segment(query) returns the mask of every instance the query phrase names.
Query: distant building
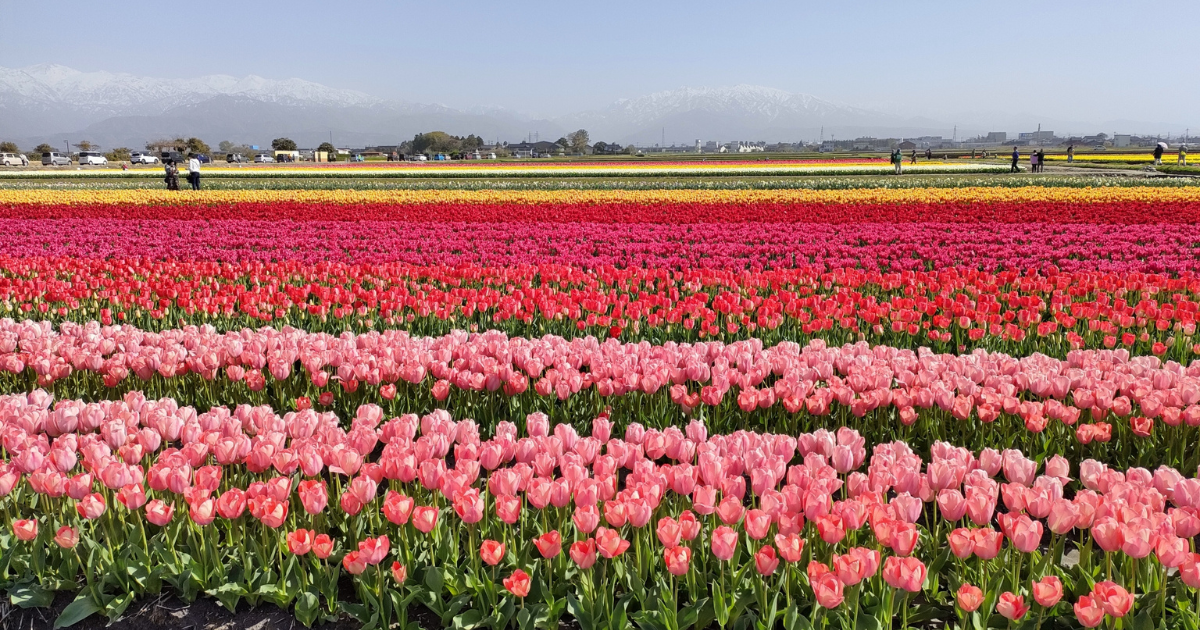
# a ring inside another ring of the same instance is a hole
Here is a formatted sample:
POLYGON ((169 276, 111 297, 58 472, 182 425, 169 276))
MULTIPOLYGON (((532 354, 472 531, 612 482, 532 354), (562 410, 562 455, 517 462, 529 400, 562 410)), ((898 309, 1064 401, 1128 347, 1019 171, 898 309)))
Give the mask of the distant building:
POLYGON ((551 155, 561 150, 561 146, 553 142, 545 141, 540 141, 536 142, 529 142, 511 143, 506 146, 507 150, 511 152, 514 157, 535 157, 543 155, 551 155))
POLYGON ((1054 140, 1055 136, 1053 131, 1037 131, 1033 132, 1023 132, 1019 133, 1018 138, 1020 141, 1031 142, 1046 142, 1054 140))
POLYGON ((1115 134, 1113 137, 1113 143, 1114 147, 1122 148, 1130 146, 1131 142, 1131 138, 1130 134, 1115 134))
POLYGON ((898 148, 904 151, 908 151, 913 150, 917 148, 917 144, 910 140, 906 140, 898 143, 898 148))
POLYGON ((765 142, 756 142, 734 141, 728 144, 727 152, 734 153, 743 153, 760 152, 764 151, 766 146, 765 142))
POLYGON ((993 143, 1004 143, 1007 139, 1007 132, 989 132, 985 138, 984 137, 984 142, 993 143))
POLYGON ((719 144, 715 141, 706 141, 703 146, 703 151, 707 153, 715 153, 719 151, 719 144))

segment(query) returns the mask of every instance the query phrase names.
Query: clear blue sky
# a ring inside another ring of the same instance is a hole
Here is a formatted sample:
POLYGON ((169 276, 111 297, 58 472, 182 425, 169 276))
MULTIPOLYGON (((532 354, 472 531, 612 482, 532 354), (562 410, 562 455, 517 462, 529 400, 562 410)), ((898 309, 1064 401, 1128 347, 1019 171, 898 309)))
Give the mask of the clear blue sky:
POLYGON ((103 70, 164 77, 190 77, 216 73, 305 79, 380 96, 461 107, 495 105, 544 115, 598 108, 616 99, 685 86, 762 85, 857 105, 886 105, 910 115, 966 111, 1036 110, 1059 118, 1181 121, 1191 118, 1200 97, 1200 1, 929 1, 720 1, 464 2, 425 0, 420 2, 267 0, 180 2, 55 2, 0 0, 0 66, 18 67, 49 61, 88 71, 103 70))

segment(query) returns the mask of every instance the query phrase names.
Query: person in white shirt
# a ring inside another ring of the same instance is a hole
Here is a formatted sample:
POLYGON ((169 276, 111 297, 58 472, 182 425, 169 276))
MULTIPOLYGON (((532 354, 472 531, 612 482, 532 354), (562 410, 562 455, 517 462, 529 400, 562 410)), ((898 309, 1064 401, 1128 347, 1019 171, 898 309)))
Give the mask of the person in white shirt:
POLYGON ((193 190, 200 190, 200 161, 196 155, 192 155, 188 161, 188 169, 189 173, 188 178, 193 190))

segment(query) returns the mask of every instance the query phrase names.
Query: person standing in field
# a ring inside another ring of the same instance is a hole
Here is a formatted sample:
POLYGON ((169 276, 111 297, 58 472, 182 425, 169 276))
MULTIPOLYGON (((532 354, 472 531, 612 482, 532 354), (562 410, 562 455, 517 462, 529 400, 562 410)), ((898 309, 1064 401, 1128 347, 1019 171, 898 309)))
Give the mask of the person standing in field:
POLYGON ((1069 146, 1067 152, 1067 163, 1073 163, 1075 150, 1073 144, 1069 146))
POLYGON ((917 153, 915 149, 913 149, 911 155, 910 165, 911 164, 916 164, 917 162, 917 153))
POLYGON ((1038 172, 1038 156, 1036 151, 1031 151, 1029 159, 1031 168, 1030 171, 1035 173, 1038 172))
POLYGON ((1044 149, 1039 149, 1037 157, 1038 157, 1038 172, 1044 172, 1045 160, 1045 156, 1044 149))
POLYGON ((192 155, 189 159, 188 164, 188 180, 193 190, 200 191, 200 161, 196 155, 192 155))
POLYGON ((1018 148, 1014 146, 1011 158, 1012 158, 1010 172, 1019 172, 1019 167, 1018 163, 1020 157, 1018 148))
POLYGON ((1162 143, 1156 145, 1153 153, 1154 161, 1154 165, 1161 165, 1161 160, 1164 150, 1162 143))
POLYGON ((898 148, 893 150, 891 154, 891 161, 894 168, 894 174, 901 174, 902 163, 902 159, 900 149, 898 148))
POLYGON ((173 160, 167 160, 164 165, 165 175, 164 181, 166 184, 168 190, 176 191, 179 190, 178 171, 173 160))
POLYGON ((1177 163, 1180 165, 1186 166, 1187 154, 1187 149, 1186 145, 1180 145, 1177 163))

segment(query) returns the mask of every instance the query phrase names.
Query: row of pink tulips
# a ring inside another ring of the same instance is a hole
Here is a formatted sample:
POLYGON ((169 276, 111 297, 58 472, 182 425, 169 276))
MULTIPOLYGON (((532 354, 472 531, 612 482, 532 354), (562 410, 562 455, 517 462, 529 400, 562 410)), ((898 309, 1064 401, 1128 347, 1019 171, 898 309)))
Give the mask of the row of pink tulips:
POLYGON ((748 421, 795 431, 821 423, 853 424, 875 442, 899 436, 919 440, 947 439, 980 448, 1017 440, 1028 447, 1044 433, 1064 442, 1063 453, 1075 457, 1094 456, 1116 464, 1137 463, 1148 451, 1135 443, 1162 448, 1160 463, 1192 467, 1197 463, 1181 437, 1200 424, 1200 364, 1184 366, 1152 356, 1132 357, 1125 350, 1070 351, 1065 361, 1038 354, 1022 358, 979 350, 963 356, 859 344, 829 347, 817 339, 804 346, 786 341, 766 348, 757 340, 656 345, 589 338, 511 338, 496 332, 418 338, 401 331, 335 336, 286 328, 220 333, 202 326, 150 333, 131 327, 41 323, 0 320, 0 385, 19 390, 37 383, 65 396, 106 396, 138 387, 202 407, 249 400, 278 407, 313 404, 350 411, 362 402, 377 402, 393 409, 430 409, 443 403, 477 418, 489 429, 511 410, 594 416, 609 406, 618 422, 635 415, 647 424, 665 427, 686 416, 702 416, 716 430, 728 430, 748 421))
POLYGON ((405 614, 414 597, 449 623, 506 625, 520 615, 550 624, 566 611, 589 625, 619 614, 658 615, 673 627, 744 621, 771 626, 790 617, 857 628, 861 613, 887 625, 898 610, 908 625, 956 614, 961 623, 987 623, 992 614, 1021 621, 1036 602, 1038 623, 1066 615, 1091 628, 1107 618, 1192 619, 1197 611, 1178 588, 1200 588, 1200 564, 1190 542, 1200 531, 1200 480, 1171 468, 1115 470, 1093 460, 1030 459, 1017 450, 977 452, 937 441, 925 459, 901 441, 868 445, 852 428, 793 435, 741 431, 711 436, 701 421, 657 432, 631 423, 619 439, 608 417, 594 419, 590 436, 536 414, 525 419, 525 435, 505 421, 486 440, 473 420, 456 421, 445 411, 387 419, 378 406, 361 406, 347 431, 335 416, 309 410, 278 415, 265 407, 216 408, 204 413, 136 395, 94 406, 37 393, 0 398, 0 423, 6 462, 0 470, 0 503, 13 531, 1 577, 21 597, 85 580, 79 601, 111 615, 131 598, 167 584, 183 594, 209 593, 232 607, 242 598, 291 605, 307 623, 342 610, 385 624, 405 614), (341 570, 354 576, 361 602, 339 604, 334 591, 341 570), (74 427, 63 426, 60 411, 75 412, 74 427))

